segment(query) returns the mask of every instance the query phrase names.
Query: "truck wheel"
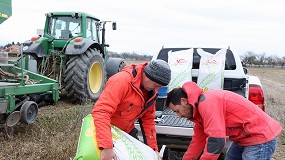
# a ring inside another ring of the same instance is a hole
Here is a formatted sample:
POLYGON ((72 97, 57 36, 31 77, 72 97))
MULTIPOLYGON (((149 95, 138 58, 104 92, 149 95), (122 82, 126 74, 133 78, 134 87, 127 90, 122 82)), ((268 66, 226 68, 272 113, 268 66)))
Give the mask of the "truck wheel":
POLYGON ((66 75, 64 81, 68 99, 72 102, 86 103, 87 99, 89 98, 94 101, 98 99, 105 85, 106 79, 106 73, 104 60, 102 56, 98 50, 94 49, 88 49, 85 53, 71 57, 68 61, 66 65, 65 75, 66 75))
POLYGON ((34 123, 35 120, 38 114, 38 108, 37 104, 33 101, 26 101, 21 107, 20 111, 21 115, 21 119, 20 120, 21 122, 26 124, 30 124, 34 123))

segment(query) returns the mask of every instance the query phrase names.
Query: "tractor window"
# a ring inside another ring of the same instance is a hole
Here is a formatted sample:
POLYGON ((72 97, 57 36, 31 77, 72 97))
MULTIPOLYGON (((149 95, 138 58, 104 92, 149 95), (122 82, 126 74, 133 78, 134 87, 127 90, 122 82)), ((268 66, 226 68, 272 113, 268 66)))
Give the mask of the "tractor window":
POLYGON ((90 18, 87 18, 86 38, 92 39, 93 40, 97 42, 99 41, 98 36, 97 27, 96 22, 98 22, 90 18))
POLYGON ((92 23, 93 36, 93 40, 96 40, 94 41, 99 42, 99 39, 97 27, 97 21, 93 20, 92 23))
POLYGON ((69 24, 69 28, 71 31, 72 37, 76 36, 81 34, 81 28, 80 24, 81 24, 79 20, 80 19, 76 19, 79 21, 71 21, 69 24))
POLYGON ((48 32, 49 34, 56 39, 68 39, 81 34, 81 30, 80 19, 78 18, 73 17, 69 16, 53 16, 55 17, 51 17, 48 32))
POLYGON ((87 24, 86 28, 87 26, 86 31, 86 38, 91 39, 93 39, 92 34, 92 20, 88 18, 87 20, 87 24))

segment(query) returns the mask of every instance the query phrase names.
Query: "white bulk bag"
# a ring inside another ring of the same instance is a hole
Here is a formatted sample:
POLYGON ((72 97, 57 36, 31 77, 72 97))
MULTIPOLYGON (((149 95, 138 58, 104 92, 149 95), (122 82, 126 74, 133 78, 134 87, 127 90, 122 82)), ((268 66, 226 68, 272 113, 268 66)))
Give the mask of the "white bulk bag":
POLYGON ((193 48, 190 49, 172 52, 172 50, 171 49, 168 53, 168 63, 171 69, 171 80, 168 86, 168 91, 170 91, 174 88, 178 87, 179 86, 181 87, 184 83, 188 81, 192 81, 192 71, 193 53, 193 48))
POLYGON ((225 57, 227 49, 222 49, 217 52, 215 53, 217 54, 213 54, 206 52, 202 49, 197 49, 198 54, 201 56, 197 84, 205 91, 212 89, 223 89, 224 77, 225 57))

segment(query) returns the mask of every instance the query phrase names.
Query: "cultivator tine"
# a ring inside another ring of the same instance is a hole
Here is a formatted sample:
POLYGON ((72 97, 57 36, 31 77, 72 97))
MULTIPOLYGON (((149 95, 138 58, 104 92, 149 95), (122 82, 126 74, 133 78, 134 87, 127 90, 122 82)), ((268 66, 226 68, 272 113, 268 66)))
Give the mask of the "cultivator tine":
POLYGON ((14 131, 14 127, 12 125, 11 127, 6 125, 5 123, 5 126, 4 126, 7 139, 9 139, 13 138, 14 131))

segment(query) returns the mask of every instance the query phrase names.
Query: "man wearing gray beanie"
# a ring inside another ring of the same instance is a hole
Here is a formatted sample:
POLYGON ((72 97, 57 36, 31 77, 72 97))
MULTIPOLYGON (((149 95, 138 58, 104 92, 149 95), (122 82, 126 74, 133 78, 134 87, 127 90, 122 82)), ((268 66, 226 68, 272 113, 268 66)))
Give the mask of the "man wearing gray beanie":
POLYGON ((137 135, 138 131, 133 124, 137 121, 140 123, 141 129, 145 143, 154 150, 158 151, 156 136, 155 123, 154 123, 156 107, 155 107, 158 89, 162 86, 167 86, 171 79, 171 69, 167 62, 158 59, 152 61, 148 64, 144 63, 136 65, 134 64, 125 67, 119 72, 109 78, 103 91, 94 106, 92 113, 96 130, 96 135, 98 146, 102 151, 101 154, 101 159, 107 160, 116 159, 116 156, 113 150, 112 134, 110 128, 112 124, 138 139, 137 135))

